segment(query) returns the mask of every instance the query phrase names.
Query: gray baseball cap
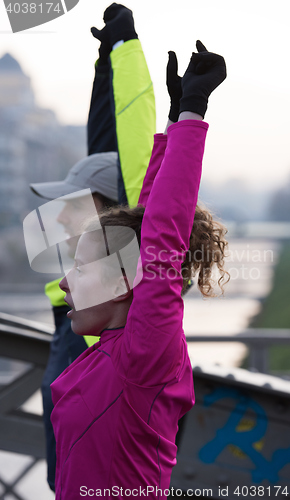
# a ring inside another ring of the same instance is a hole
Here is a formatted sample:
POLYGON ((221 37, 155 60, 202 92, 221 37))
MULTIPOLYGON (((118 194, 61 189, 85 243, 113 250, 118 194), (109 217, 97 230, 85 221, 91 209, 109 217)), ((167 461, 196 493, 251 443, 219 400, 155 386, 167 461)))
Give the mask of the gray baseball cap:
POLYGON ((92 193, 99 193, 112 200, 118 201, 118 171, 117 167, 118 161, 118 154, 115 152, 105 152, 103 153, 96 153, 84 158, 75 164, 70 170, 66 178, 62 181, 55 182, 35 183, 29 185, 32 191, 39 196, 51 200, 65 196, 69 199, 74 199, 82 195, 77 193, 84 189, 90 188, 92 193))

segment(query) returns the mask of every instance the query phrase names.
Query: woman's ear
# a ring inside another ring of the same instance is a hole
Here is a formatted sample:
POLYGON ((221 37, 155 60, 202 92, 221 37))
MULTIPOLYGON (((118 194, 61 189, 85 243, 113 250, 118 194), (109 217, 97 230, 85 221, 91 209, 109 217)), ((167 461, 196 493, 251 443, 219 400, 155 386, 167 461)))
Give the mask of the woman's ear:
POLYGON ((131 296, 132 294, 132 290, 129 285, 128 280, 126 276, 120 276, 115 286, 114 291, 114 297, 112 300, 115 302, 120 302, 125 300, 131 296))

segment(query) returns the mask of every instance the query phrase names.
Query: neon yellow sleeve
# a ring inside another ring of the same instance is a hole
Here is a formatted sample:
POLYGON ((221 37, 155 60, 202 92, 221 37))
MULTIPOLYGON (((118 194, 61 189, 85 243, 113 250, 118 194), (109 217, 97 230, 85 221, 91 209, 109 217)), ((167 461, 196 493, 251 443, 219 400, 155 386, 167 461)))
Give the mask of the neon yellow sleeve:
POLYGON ((84 339, 88 347, 90 347, 99 341, 100 337, 94 336, 83 336, 84 339))
POLYGON ((135 39, 126 42, 110 53, 113 76, 113 88, 115 107, 116 129, 122 176, 129 206, 133 206, 137 204, 143 181, 150 158, 153 145, 153 136, 155 132, 156 125, 155 100, 153 86, 143 51, 139 40, 135 39))
POLYGON ((64 300, 66 293, 62 291, 59 287, 59 282, 60 282, 62 278, 57 279, 50 282, 45 285, 45 294, 49 299, 51 303, 51 305, 57 307, 65 305, 67 305, 65 301, 64 300))

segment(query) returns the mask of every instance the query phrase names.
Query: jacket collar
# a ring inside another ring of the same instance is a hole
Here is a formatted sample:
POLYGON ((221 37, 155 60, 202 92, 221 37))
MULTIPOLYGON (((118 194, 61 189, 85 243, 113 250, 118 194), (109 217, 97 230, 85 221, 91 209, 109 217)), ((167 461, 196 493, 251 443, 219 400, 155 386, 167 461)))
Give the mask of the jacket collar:
POLYGON ((106 342, 112 338, 117 336, 122 333, 123 333, 125 326, 121 326, 123 327, 120 327, 112 329, 104 329, 100 334, 100 340, 101 344, 105 342, 106 342))

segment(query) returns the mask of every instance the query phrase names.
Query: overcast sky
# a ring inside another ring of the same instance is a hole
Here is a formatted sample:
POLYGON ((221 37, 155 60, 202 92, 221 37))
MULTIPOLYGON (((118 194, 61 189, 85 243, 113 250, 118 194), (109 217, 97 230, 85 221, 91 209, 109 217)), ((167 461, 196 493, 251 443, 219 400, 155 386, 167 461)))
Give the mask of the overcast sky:
MULTIPOLYGON (((209 50, 224 55, 227 64, 228 78, 211 96, 205 119, 210 124, 204 162, 204 178, 216 183, 231 178, 241 179, 250 187, 265 187, 278 186, 290 180, 290 65, 289 60, 290 38, 289 22, 290 14, 290 0, 242 0, 208 0, 204 2, 189 0, 170 1, 166 0, 131 0, 125 3, 134 11, 135 25, 145 53, 155 89, 157 116, 157 131, 162 131, 166 122, 169 103, 165 82, 165 72, 168 50, 176 50, 179 62, 179 74, 183 74, 195 45, 196 39, 200 39, 209 50)), ((98 43, 90 33, 90 27, 94 25, 101 28, 103 11, 110 3, 100 0, 80 0, 78 5, 68 13, 51 22, 25 32, 13 34, 4 7, 4 2, 0 2, 0 56, 8 52, 17 58, 26 74, 31 77, 38 104, 44 107, 52 108, 63 123, 85 124, 88 110, 94 63, 97 56, 98 43)))

